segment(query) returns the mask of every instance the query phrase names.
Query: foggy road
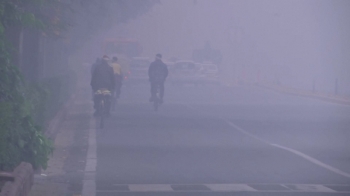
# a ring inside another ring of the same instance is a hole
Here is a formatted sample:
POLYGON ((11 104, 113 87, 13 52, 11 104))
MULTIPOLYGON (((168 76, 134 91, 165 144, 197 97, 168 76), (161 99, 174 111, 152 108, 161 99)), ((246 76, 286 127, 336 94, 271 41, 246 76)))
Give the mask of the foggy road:
POLYGON ((158 195, 304 195, 350 195, 350 144, 348 140, 350 136, 350 107, 320 101, 312 99, 282 94, 256 87, 192 86, 166 86, 165 101, 158 112, 154 112, 148 100, 150 95, 148 85, 132 85, 123 87, 123 91, 116 110, 106 122, 104 130, 96 129, 97 144, 96 196, 133 195, 151 196, 158 195))
POLYGON ((229 195, 246 196, 307 196, 350 195, 350 0, 73 0, 0 0, 0 196, 12 193, 34 196, 80 195, 85 196, 225 196, 229 195), (109 113, 107 100, 113 93, 117 98, 122 91, 114 112, 109 113), (157 102, 153 105, 149 100, 161 101, 165 84, 164 104, 158 107, 157 102), (99 128, 100 122, 104 122, 104 129, 99 128))

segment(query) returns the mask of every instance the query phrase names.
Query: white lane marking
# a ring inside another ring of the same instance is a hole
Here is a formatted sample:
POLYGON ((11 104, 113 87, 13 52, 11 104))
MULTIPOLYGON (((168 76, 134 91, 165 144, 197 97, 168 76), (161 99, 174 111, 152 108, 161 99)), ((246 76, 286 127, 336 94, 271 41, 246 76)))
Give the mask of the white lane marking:
POLYGON ((249 191, 249 192, 258 191, 245 184, 207 184, 206 186, 211 190, 215 192, 232 192, 249 191))
MULTIPOLYGON (((299 184, 297 185, 291 185, 294 186, 295 190, 307 192, 334 192, 332 193, 338 192, 322 185, 311 185, 303 184, 299 184)), ((288 186, 286 186, 289 188, 292 188, 288 186)))
POLYGON ((225 121, 232 127, 244 134, 248 136, 258 140, 272 146, 288 151, 297 155, 305 159, 310 162, 315 164, 326 169, 335 173, 341 175, 345 177, 350 178, 350 174, 346 172, 340 170, 324 163, 310 156, 296 150, 282 146, 277 144, 273 144, 252 134, 243 129, 239 127, 233 123, 227 120, 225 121))
MULTIPOLYGON (((97 192, 113 193, 122 192, 282 192, 300 192, 298 193, 305 192, 311 192, 334 193, 350 193, 350 191, 337 191, 329 188, 324 185, 318 184, 124 184, 122 185, 113 185, 116 186, 124 186, 128 189, 120 190, 115 190, 111 189, 103 190, 97 190, 97 192), (191 189, 185 190, 174 190, 171 185, 184 186, 199 185, 207 187, 210 190, 200 190, 196 189, 190 190, 191 189), (288 189, 286 190, 276 190, 272 188, 268 189, 272 185, 279 185, 288 189), (264 189, 258 190, 251 186, 258 185, 264 189), (262 187, 265 185, 265 188, 262 187)), ((344 185, 349 187, 350 185, 344 185)))
POLYGON ((271 145, 281 149, 283 149, 290 152, 295 154, 309 161, 326 169, 343 176, 350 178, 350 174, 328 165, 314 158, 296 150, 289 148, 276 144, 269 144, 271 145))
POLYGON ((246 131, 238 126, 227 120, 226 121, 229 125, 242 133, 244 133, 244 134, 249 136, 264 143, 269 144, 270 144, 269 142, 254 135, 246 131))
MULTIPOLYGON (((296 150, 282 146, 277 144, 273 144, 268 141, 258 137, 252 134, 247 131, 236 125, 230 121, 226 119, 222 119, 224 120, 232 127, 244 134, 255 139, 272 146, 291 152, 317 165, 335 173, 341 175, 345 177, 350 178, 350 174, 346 172, 340 170, 324 163, 310 156, 296 150)), ((194 107, 189 105, 185 105, 190 109, 198 111, 199 110, 194 107)))
POLYGON ((173 191, 173 190, 169 184, 139 184, 135 185, 129 185, 129 190, 132 192, 164 192, 173 191))
POLYGON ((91 118, 90 121, 89 137, 88 142, 89 146, 88 147, 87 157, 85 169, 85 173, 83 183, 82 196, 95 196, 96 194, 96 186, 95 175, 97 163, 97 156, 96 135, 96 131, 95 126, 96 128, 96 123, 94 118, 91 118))

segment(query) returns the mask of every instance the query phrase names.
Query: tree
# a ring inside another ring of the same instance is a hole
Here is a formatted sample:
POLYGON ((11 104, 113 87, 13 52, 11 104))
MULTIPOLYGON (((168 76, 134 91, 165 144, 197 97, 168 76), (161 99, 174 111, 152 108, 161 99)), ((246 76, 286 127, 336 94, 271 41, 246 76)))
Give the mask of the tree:
POLYGON ((82 0, 78 2, 80 3, 75 3, 70 6, 74 13, 73 26, 68 33, 69 39, 72 42, 73 48, 76 48, 85 42, 87 39, 101 31, 107 30, 109 28, 118 24, 127 22, 131 19, 133 19, 145 13, 151 9, 155 4, 160 3, 160 0, 82 0))
POLYGON ((53 58, 56 54, 65 51, 64 38, 75 40, 74 45, 81 45, 91 35, 114 24, 125 22, 149 10, 159 0, 41 0, 0 0, 0 7, 0 170, 10 170, 23 161, 31 162, 35 168, 41 167, 46 168, 49 155, 52 151, 52 144, 44 135, 35 119, 35 112, 43 113, 43 110, 37 110, 35 104, 43 104, 43 100, 47 102, 47 91, 39 85, 29 89, 21 75, 30 76, 25 79, 33 79, 34 82, 39 83, 38 77, 40 55, 48 55, 44 58, 53 58), (50 51, 45 54, 40 53, 40 46, 46 49, 59 48, 54 52, 50 51), (48 41, 46 45, 42 46, 41 39, 56 40, 48 41), (31 74, 25 74, 30 70, 31 74))

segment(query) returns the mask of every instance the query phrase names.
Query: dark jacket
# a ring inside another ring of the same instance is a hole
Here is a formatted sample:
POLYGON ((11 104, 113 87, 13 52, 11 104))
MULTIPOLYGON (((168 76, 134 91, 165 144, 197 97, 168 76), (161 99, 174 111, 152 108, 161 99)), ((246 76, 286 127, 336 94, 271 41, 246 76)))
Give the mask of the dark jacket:
POLYGON ((152 62, 150 66, 148 71, 149 77, 149 81, 152 82, 165 82, 165 80, 168 75, 168 69, 166 64, 165 64, 160 60, 154 60, 156 61, 152 62))
POLYGON ((97 66, 98 65, 103 61, 100 59, 96 59, 96 62, 93 64, 92 64, 90 72, 91 70, 91 77, 93 75, 94 71, 97 66))
POLYGON ((93 72, 92 76, 91 83, 90 83, 93 90, 96 91, 103 88, 109 89, 110 91, 114 90, 115 86, 115 82, 113 69, 111 66, 110 67, 106 61, 102 61, 101 63, 96 66, 93 72))

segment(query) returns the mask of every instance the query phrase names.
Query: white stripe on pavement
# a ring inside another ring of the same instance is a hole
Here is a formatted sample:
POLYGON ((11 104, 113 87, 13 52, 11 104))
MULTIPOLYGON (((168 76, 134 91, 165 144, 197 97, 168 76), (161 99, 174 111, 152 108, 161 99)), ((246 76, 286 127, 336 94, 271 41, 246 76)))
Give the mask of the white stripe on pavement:
MULTIPOLYGON (((97 192, 104 193, 130 192, 307 192, 330 193, 350 193, 350 191, 337 191, 327 187, 327 185, 313 184, 128 184, 123 184, 121 185, 114 185, 105 190, 101 189, 97 190, 97 192), (123 189, 117 189, 121 186, 123 189), (113 187, 118 187, 114 190, 113 187), (284 189, 279 189, 282 187, 284 189), (175 186, 176 188, 172 188, 175 186)), ((350 185, 331 185, 341 187, 347 186, 350 190, 350 185)))
POLYGON ((273 144, 252 134, 236 125, 228 120, 225 121, 232 127, 244 134, 255 139, 265 143, 272 146, 285 150, 301 157, 312 163, 313 163, 328 170, 345 177, 350 178, 350 174, 346 172, 340 170, 324 163, 314 158, 299 151, 289 148, 277 144, 273 144))
POLYGON ((211 190, 215 192, 234 192, 247 191, 251 192, 252 191, 258 191, 245 184, 207 184, 206 186, 211 190))
POLYGON ((299 185, 294 185, 296 190, 300 191, 313 192, 336 192, 336 191, 322 185, 313 185, 297 184, 299 185))
POLYGON ((324 168, 338 174, 343 176, 346 177, 350 178, 350 174, 328 165, 316 159, 298 151, 293 149, 289 148, 276 144, 271 144, 271 145, 281 149, 283 149, 287 151, 291 152, 301 157, 302 157, 310 162, 311 162, 324 168))
POLYGON ((172 190, 171 185, 165 184, 138 184, 134 185, 129 185, 129 190, 132 192, 162 192, 173 191, 173 188, 172 190))

